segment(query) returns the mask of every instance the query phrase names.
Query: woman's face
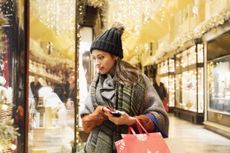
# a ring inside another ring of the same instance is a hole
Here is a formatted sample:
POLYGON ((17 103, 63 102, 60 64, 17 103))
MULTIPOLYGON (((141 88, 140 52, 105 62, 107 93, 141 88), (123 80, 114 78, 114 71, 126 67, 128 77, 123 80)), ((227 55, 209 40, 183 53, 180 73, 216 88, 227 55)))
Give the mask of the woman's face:
POLYGON ((94 60, 95 65, 98 70, 100 74, 105 74, 109 72, 112 68, 114 65, 116 61, 116 57, 107 52, 102 51, 100 50, 94 49, 92 52, 92 56, 94 60))

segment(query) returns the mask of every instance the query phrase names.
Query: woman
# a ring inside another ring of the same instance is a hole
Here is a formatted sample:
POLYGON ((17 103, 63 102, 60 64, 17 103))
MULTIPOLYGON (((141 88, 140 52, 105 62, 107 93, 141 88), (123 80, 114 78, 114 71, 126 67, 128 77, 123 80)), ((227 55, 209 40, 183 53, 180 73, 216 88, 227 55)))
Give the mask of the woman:
POLYGON ((127 126, 135 126, 137 118, 143 125, 147 131, 152 132, 157 131, 156 124, 150 119, 153 117, 157 120, 160 128, 166 133, 168 133, 168 129, 169 123, 167 114, 164 109, 160 99, 147 77, 132 66, 126 62, 121 60, 123 57, 123 52, 121 38, 124 28, 122 27, 112 27, 94 40, 91 46, 90 51, 95 62, 98 72, 91 84, 90 90, 90 94, 84 104, 81 105, 80 114, 82 118, 83 128, 85 132, 90 132, 87 142, 84 149, 84 152, 89 153, 116 153, 114 142, 121 139, 121 133, 127 133, 127 126), (121 116, 113 116, 110 110, 118 110, 121 116))
POLYGON ((165 87, 164 82, 163 84, 160 80, 160 77, 158 73, 156 73, 155 79, 153 81, 153 85, 159 96, 163 103, 164 107, 167 113, 169 111, 168 104, 168 96, 167 91, 165 87))
POLYGON ((160 81, 160 78, 159 74, 156 74, 155 78, 153 82, 153 85, 154 87, 161 99, 163 102, 166 98, 167 100, 167 91, 164 85, 165 84, 160 81))

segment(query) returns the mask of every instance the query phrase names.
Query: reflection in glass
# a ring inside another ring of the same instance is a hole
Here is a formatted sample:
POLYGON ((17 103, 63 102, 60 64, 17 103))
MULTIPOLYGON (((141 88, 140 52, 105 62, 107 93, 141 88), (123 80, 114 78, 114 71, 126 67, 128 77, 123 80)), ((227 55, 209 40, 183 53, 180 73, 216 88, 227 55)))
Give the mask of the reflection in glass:
POLYGON ((29 122, 28 145, 29 147, 28 152, 32 152, 62 153, 71 153, 74 144, 75 128, 74 124, 75 118, 75 106, 77 90, 76 85, 75 54, 75 24, 74 20, 75 12, 75 0, 49 1, 39 0, 30 1, 31 6, 30 7, 30 41, 29 76, 29 82, 28 86, 29 90, 29 95, 28 99, 29 105, 29 122), (45 2, 46 7, 43 6, 45 2))

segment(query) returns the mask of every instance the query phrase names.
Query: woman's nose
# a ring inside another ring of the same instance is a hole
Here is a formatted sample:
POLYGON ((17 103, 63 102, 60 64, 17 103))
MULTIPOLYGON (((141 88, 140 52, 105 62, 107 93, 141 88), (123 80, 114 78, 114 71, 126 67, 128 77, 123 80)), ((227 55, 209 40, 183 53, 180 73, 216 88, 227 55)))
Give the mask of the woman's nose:
POLYGON ((95 65, 99 65, 100 64, 100 60, 99 59, 95 59, 95 65))
POLYGON ((95 60, 95 64, 96 68, 98 68, 100 64, 101 63, 97 60, 95 60))

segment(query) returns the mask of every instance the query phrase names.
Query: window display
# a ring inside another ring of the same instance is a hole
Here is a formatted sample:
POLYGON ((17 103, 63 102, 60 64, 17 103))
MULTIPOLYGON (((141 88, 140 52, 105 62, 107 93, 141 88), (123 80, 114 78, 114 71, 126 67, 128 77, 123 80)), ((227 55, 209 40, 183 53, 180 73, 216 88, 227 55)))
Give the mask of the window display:
POLYGON ((204 84, 203 83, 203 45, 199 44, 194 46, 193 46, 184 51, 183 52, 176 55, 176 107, 194 112, 203 113, 204 108, 202 107, 204 106, 203 91, 204 84))
POLYGON ((195 98, 197 93, 196 82, 196 71, 194 70, 190 70, 182 73, 182 83, 181 87, 182 91, 182 108, 192 111, 196 111, 197 105, 197 99, 195 98))
POLYGON ((213 61, 209 62, 208 67, 208 73, 209 97, 209 101, 210 101, 209 105, 209 109, 223 112, 230 113, 230 57, 229 55, 224 57, 223 57, 213 61))
POLYGON ((175 75, 174 77, 175 71, 175 67, 174 62, 176 61, 172 58, 170 58, 166 60, 159 64, 158 69, 159 69, 159 73, 162 77, 161 78, 161 82, 163 82, 167 90, 168 94, 169 107, 174 107, 175 105, 175 85, 174 80, 175 82, 175 75))
POLYGON ((78 55, 78 46, 74 41, 75 36, 78 35, 75 24, 75 11, 76 7, 74 7, 76 2, 74 0, 52 1, 46 1, 46 7, 43 6, 44 1, 30 1, 29 15, 30 21, 28 26, 30 31, 29 40, 29 57, 28 61, 29 67, 28 75, 29 73, 28 86, 29 90, 28 95, 28 100, 29 108, 28 113, 29 117, 28 128, 28 152, 54 152, 56 153, 63 152, 67 153, 72 152, 76 152, 76 146, 77 134, 76 129, 78 125, 77 121, 77 109, 79 98, 78 67, 74 67, 78 64, 78 59, 76 59, 78 55), (60 8, 57 12, 56 8, 60 8), (55 22, 57 21, 65 21, 63 22, 55 22))

